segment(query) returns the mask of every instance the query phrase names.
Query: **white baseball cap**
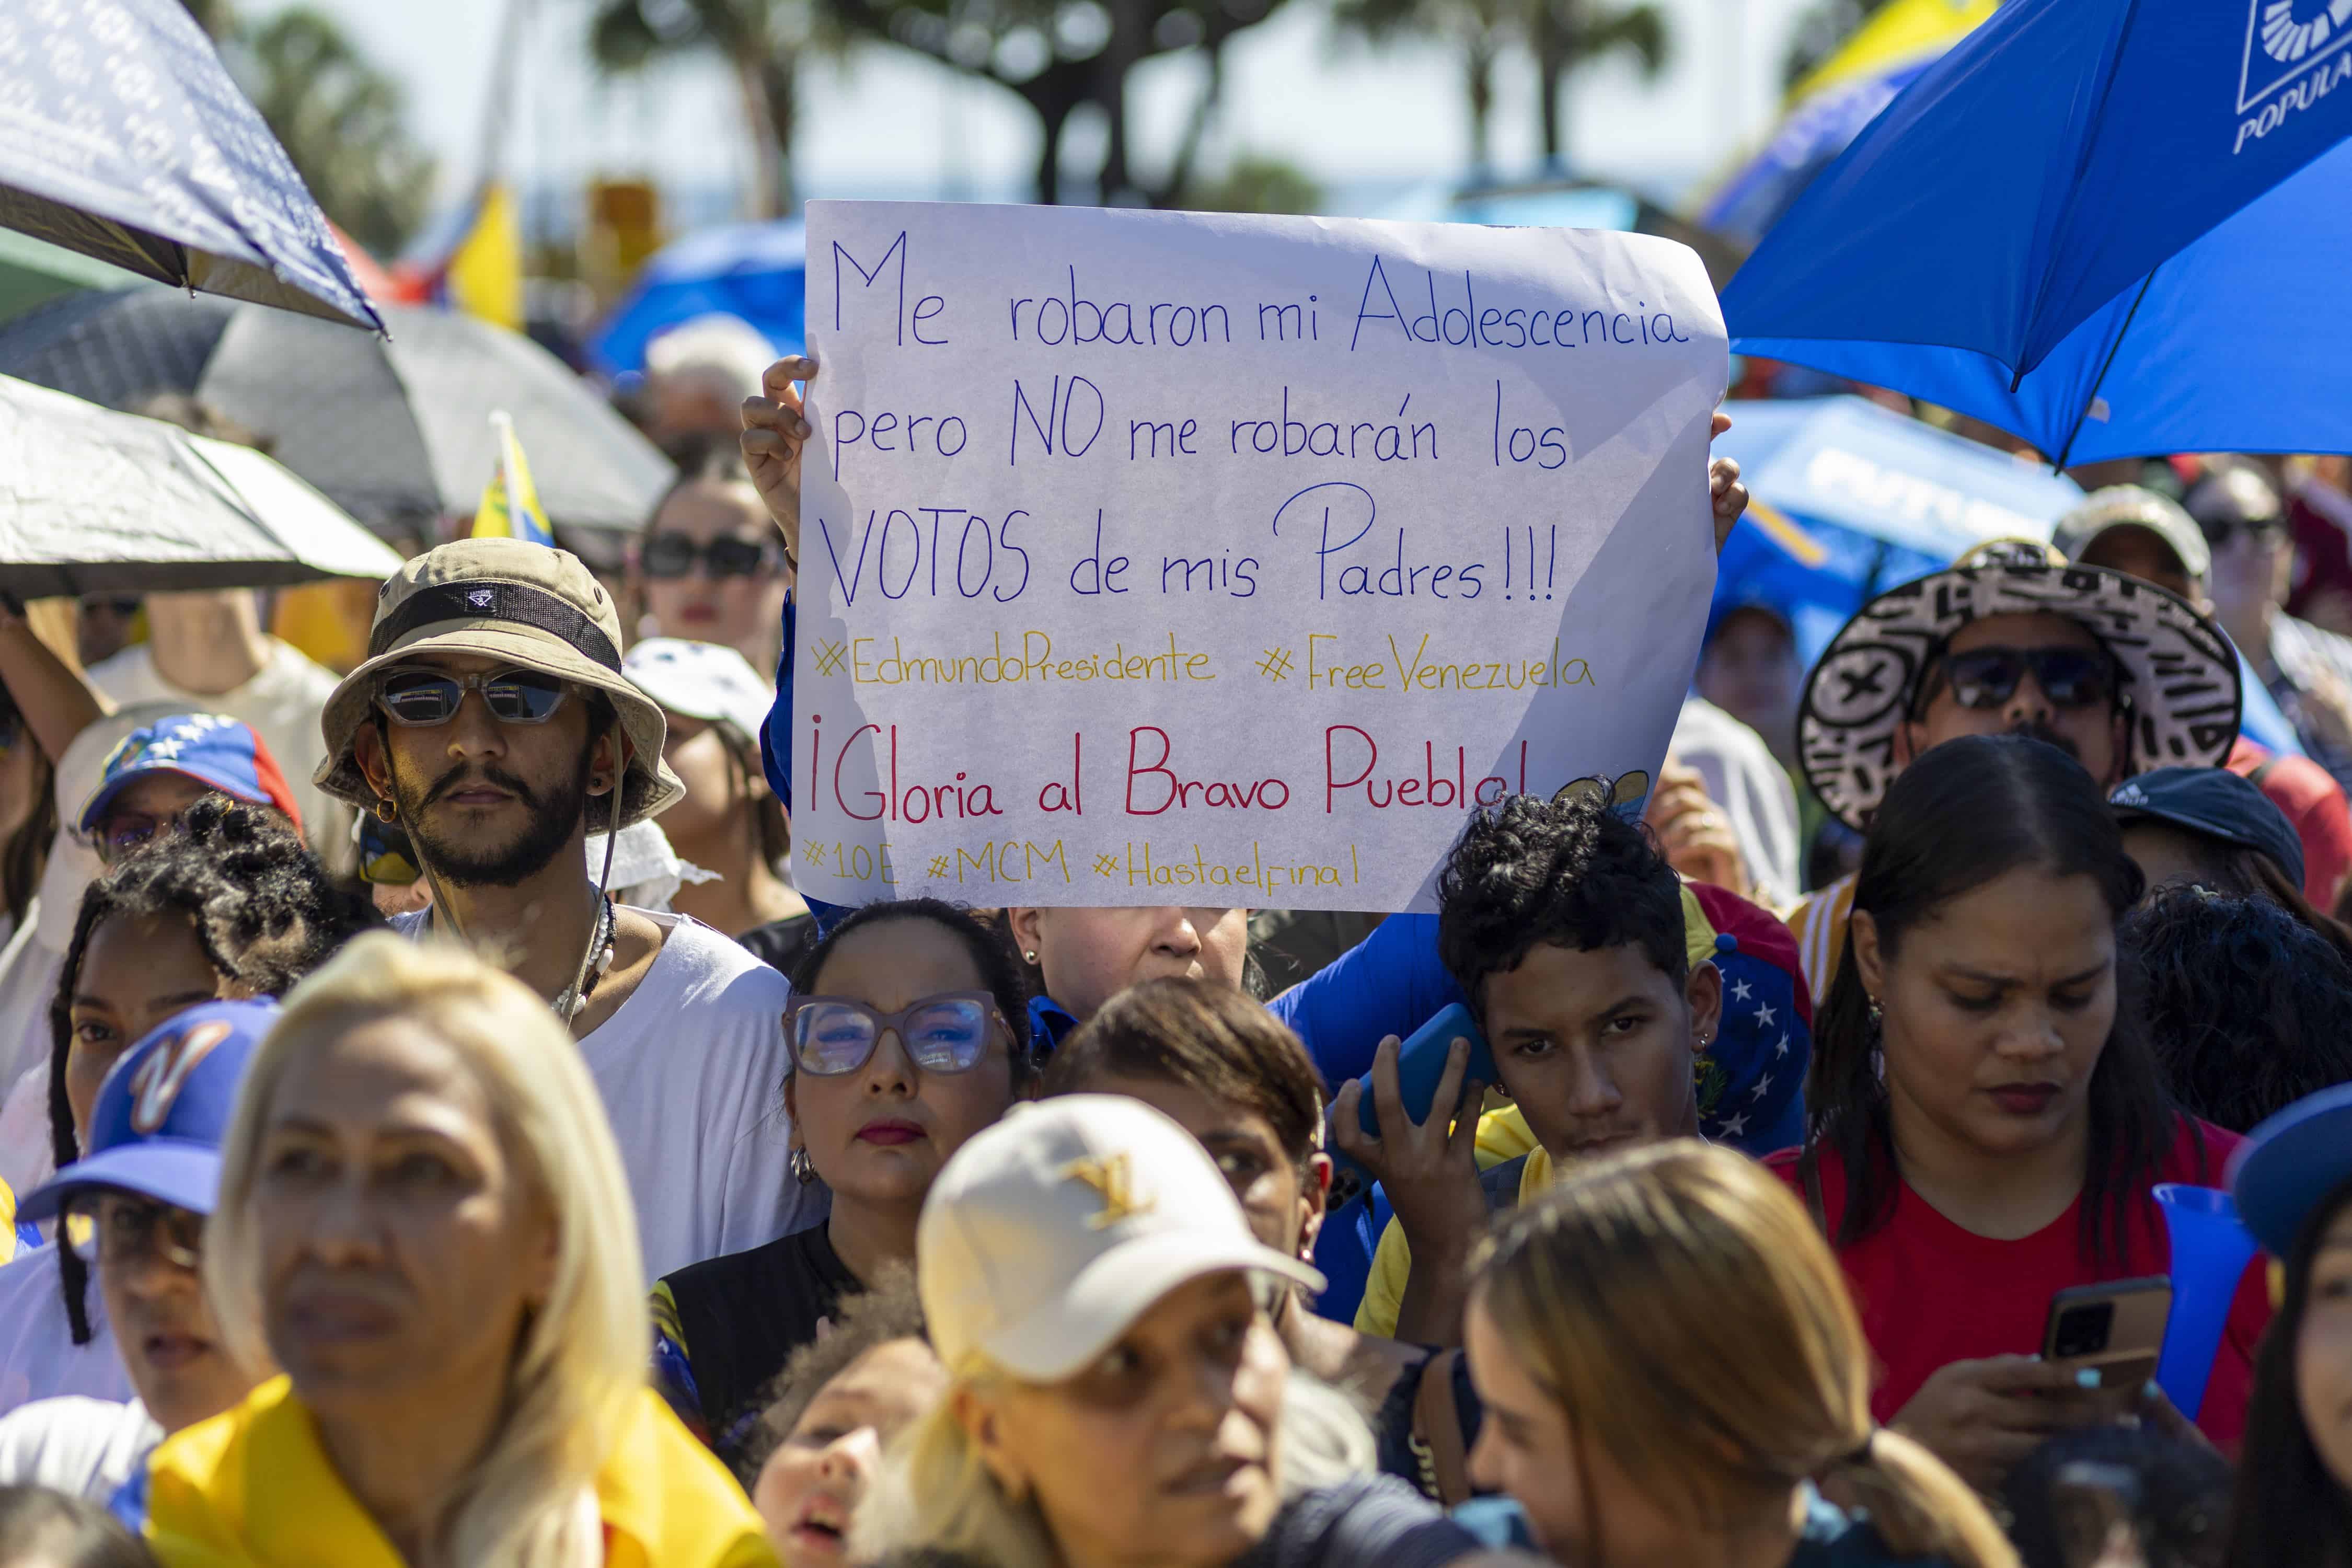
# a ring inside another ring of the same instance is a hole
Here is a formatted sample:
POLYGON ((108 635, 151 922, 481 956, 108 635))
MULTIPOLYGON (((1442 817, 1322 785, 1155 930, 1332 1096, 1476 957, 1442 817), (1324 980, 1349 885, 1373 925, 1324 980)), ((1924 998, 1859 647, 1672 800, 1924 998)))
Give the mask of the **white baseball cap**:
POLYGON ((1326 1280, 1306 1262, 1258 1243, 1227 1183, 1202 1145, 1178 1123, 1137 1100, 1080 1093, 1022 1105, 965 1143, 935 1178, 921 1212, 917 1240, 919 1289, 932 1343, 951 1370, 975 1349, 1025 1381, 1054 1384, 1079 1372, 1171 1290, 1202 1276, 1232 1270, 1264 1272, 1320 1291, 1326 1280))
POLYGON ((689 718, 731 725, 748 742, 756 744, 776 696, 775 689, 736 649, 721 645, 668 637, 651 637, 634 644, 623 659, 623 673, 661 708, 689 718))

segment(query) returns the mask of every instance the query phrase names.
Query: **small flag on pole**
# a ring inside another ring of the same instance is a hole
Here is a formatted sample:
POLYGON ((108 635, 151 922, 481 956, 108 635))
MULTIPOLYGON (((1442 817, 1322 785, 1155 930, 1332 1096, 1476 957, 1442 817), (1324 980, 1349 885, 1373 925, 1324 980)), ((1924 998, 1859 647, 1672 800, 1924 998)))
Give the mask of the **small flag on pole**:
POLYGON ((500 409, 490 416, 499 447, 494 471, 479 500, 471 534, 476 538, 513 538, 551 547, 555 542, 536 492, 528 464, 509 415, 500 409))

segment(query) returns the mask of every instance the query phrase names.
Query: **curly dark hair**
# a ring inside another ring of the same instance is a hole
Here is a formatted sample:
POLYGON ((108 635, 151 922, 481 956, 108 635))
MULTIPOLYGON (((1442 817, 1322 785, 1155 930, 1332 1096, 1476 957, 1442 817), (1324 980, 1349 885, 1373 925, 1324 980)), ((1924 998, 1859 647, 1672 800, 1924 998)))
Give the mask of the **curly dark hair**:
POLYGON ((2244 1132, 2273 1112, 2323 1088, 2352 1081, 2352 1042, 2341 1035, 2342 1021, 2352 1013, 2352 969, 2326 938, 2265 898, 2227 898, 2184 887, 2165 889, 2126 918, 2120 938, 2137 955, 2149 1035, 2170 1087, 2185 1110, 2232 1131, 2244 1132))
POLYGON ((1638 943, 1647 960, 1679 984, 1689 973, 1680 880, 1643 828, 1624 820, 1602 803, 1587 796, 1565 803, 1519 795, 1473 816, 1439 879, 1438 948, 1443 962, 1484 1023, 1484 979, 1515 968, 1538 942, 1581 951, 1638 943))
POLYGON ((2208 1445, 2143 1427, 2104 1426, 2069 1432, 2049 1439, 2021 1460, 2001 1486, 2000 1500, 2010 1519, 2009 1533, 2025 1568, 2068 1568, 2070 1560, 2057 1491, 2071 1468, 2086 1464, 2124 1471, 2137 1483, 2138 1498, 2129 1510, 2147 1568, 2192 1568, 2220 1561, 2226 1540, 2233 1474, 2228 1461, 2208 1445))
POLYGON ((1038 1066, 1029 1050, 1028 989, 1008 936, 992 916, 938 899, 920 898, 866 904, 851 912, 803 955, 789 975, 794 995, 816 994, 824 964, 845 938, 860 930, 888 921, 919 920, 938 924, 958 939, 971 959, 985 988, 992 996, 1009 1031, 1013 1085, 1018 1093, 1038 1066))
MULTIPOLYGON (((358 932, 383 923, 369 899, 334 883, 285 819, 274 811, 214 793, 189 805, 175 830, 138 848, 85 889, 50 1009, 52 1041, 49 1099, 54 1162, 60 1170, 80 1156, 66 1081, 72 1037, 71 1003, 89 942, 97 928, 111 919, 179 915, 191 922, 202 950, 217 973, 255 995, 280 996, 358 932)), ((58 1258, 74 1343, 87 1343, 93 1337, 86 1308, 86 1270, 73 1247, 62 1247, 58 1258)))
POLYGON ((873 1289, 845 1297, 833 1314, 833 1326, 824 1337, 799 1346, 752 1403, 761 1411, 756 1426, 739 1452, 735 1471, 747 1492, 752 1490, 768 1458, 781 1447, 824 1387, 874 1349, 899 1339, 929 1339, 927 1326, 912 1268, 896 1264, 886 1268, 873 1289))

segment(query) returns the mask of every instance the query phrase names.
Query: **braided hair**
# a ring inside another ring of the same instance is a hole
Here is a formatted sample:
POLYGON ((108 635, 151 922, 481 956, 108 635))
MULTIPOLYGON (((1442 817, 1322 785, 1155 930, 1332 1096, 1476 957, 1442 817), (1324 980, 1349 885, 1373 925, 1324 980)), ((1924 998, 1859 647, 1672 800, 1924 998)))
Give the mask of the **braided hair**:
MULTIPOLYGON (((334 883, 289 825, 277 812, 215 794, 198 799, 182 816, 177 830, 138 848, 86 889, 49 1010, 52 1038, 49 1102, 54 1163, 61 1170, 81 1155, 66 1085, 72 1037, 71 1005, 89 939, 100 925, 114 919, 177 916, 187 921, 216 973, 255 995, 279 996, 359 931, 382 923, 370 900, 334 883)), ((94 1338, 86 1306, 87 1268, 71 1246, 59 1246, 58 1260, 72 1341, 79 1346, 94 1338)))

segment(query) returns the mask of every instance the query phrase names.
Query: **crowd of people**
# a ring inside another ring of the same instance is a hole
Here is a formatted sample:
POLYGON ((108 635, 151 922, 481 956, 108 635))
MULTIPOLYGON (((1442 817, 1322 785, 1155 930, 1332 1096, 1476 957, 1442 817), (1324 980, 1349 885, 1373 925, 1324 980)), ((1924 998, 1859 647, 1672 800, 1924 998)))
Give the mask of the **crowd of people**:
MULTIPOLYGON (((2352 1562, 2352 1049, 2333 1032, 2352 1006, 2352 623, 2293 520, 2333 470, 2225 457, 2134 465, 2059 523, 2053 542, 2003 541, 1872 596, 1810 664, 1785 614, 1736 596, 1713 619, 1667 764, 1638 817, 1592 791, 1509 797, 1470 815, 1440 874, 1435 913, 822 903, 792 883, 792 623, 808 359, 779 360, 752 385, 734 358, 678 364, 643 411, 680 468, 616 574, 520 539, 461 539, 416 552, 373 596, 361 657, 329 669, 279 638, 248 590, 0 608, 0 1564, 997 1568, 1416 1568, 1549 1560, 1575 1568, 2157 1568, 2352 1562), (2234 1194, 2248 1248, 2200 1260, 2171 1239, 2180 1188, 2234 1194), (1405 1044, 1431 1028, 1444 1064, 1425 1109, 1406 1092, 1405 1044), (2161 1346, 2135 1310, 2154 1282, 2173 1302, 2161 1346)), ((144 411, 225 438, 262 442, 183 397, 144 411)), ((1719 544, 1748 502, 1734 464, 1710 471, 1719 544)))

